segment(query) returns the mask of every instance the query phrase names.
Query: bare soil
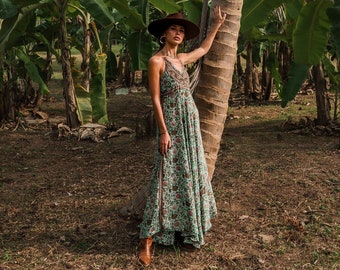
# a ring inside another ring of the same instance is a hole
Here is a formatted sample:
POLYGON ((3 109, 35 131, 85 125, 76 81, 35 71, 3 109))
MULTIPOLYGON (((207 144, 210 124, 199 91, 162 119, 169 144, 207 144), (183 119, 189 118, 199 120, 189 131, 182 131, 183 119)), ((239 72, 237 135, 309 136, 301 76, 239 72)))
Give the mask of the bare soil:
MULTIPOLYGON (((200 250, 192 253, 182 250, 178 246, 168 247, 154 245, 152 269, 340 269, 340 175, 339 136, 318 136, 283 130, 284 123, 288 118, 315 117, 312 104, 313 96, 304 96, 284 109, 273 103, 230 107, 214 176, 213 183, 219 213, 206 237, 207 244, 200 250)), ((90 140, 78 140, 74 137, 58 138, 56 123, 64 121, 64 104, 60 94, 61 86, 58 91, 52 92, 41 109, 48 114, 50 119, 37 125, 18 125, 14 132, 14 125, 4 125, 0 132, 0 269, 142 269, 136 258, 138 239, 138 220, 132 217, 120 217, 119 211, 148 181, 152 166, 154 143, 153 137, 136 138, 135 134, 125 134, 96 143, 90 140)), ((118 127, 126 126, 134 130, 150 109, 150 99, 148 94, 139 92, 122 95, 109 94, 109 118, 118 127)))

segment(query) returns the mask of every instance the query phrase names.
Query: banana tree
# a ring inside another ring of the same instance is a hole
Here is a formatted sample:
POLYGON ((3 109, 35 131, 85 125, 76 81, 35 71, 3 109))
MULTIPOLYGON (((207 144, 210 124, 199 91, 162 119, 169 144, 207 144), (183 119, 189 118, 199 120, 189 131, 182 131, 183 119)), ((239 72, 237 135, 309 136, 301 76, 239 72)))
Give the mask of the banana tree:
MULTIPOLYGON (((293 59, 290 65, 288 77, 290 78, 284 84, 282 88, 278 88, 279 95, 281 98, 283 107, 295 97, 307 75, 308 70, 314 65, 318 64, 323 58, 327 49, 328 38, 330 30, 331 24, 326 14, 326 10, 334 5, 334 2, 330 0, 322 0, 310 1, 307 3, 297 0, 293 1, 277 1, 263 0, 260 4, 249 0, 245 0, 245 6, 250 6, 243 13, 241 31, 249 30, 253 25, 257 25, 264 20, 263 15, 259 14, 265 10, 270 11, 273 7, 275 1, 278 4, 284 4, 289 24, 287 24, 282 40, 286 40, 288 45, 293 52, 293 59)), ((329 120, 324 121, 320 119, 329 119, 328 115, 321 115, 330 113, 325 110, 325 104, 326 100, 317 100, 318 118, 321 124, 325 124, 329 120)), ((325 99, 325 94, 316 95, 325 99)), ((336 35, 340 35, 337 31, 336 35)), ((281 79, 279 76, 277 80, 281 79)))
POLYGON ((37 54, 43 50, 50 51, 51 49, 49 42, 49 38, 41 28, 38 33, 35 28, 38 15, 38 10, 49 4, 48 0, 37 3, 34 1, 16 1, 0 0, 0 17, 2 20, 0 28, 0 59, 2 63, 0 70, 1 83, 0 90, 0 120, 14 120, 18 114, 19 108, 23 105, 27 105, 36 106, 40 99, 41 94, 49 92, 46 83, 48 77, 46 68, 48 65, 47 61, 37 54), (32 85, 32 81, 39 85, 39 89, 35 89, 32 85), (30 97, 24 94, 30 92, 30 97), (29 98, 35 96, 34 100, 29 98))
MULTIPOLYGON (((323 78, 319 78, 323 73, 321 69, 322 67, 320 63, 325 54, 326 46, 328 43, 328 38, 330 31, 331 24, 326 13, 327 9, 333 6, 334 2, 330 0, 318 0, 306 4, 302 8, 296 23, 296 26, 293 32, 293 48, 294 60, 297 64, 308 68, 313 65, 313 75, 316 85, 317 118, 317 122, 322 125, 326 125, 329 124, 330 118, 330 111, 326 94, 326 85, 318 82, 323 78)), ((283 101, 284 103, 288 100, 285 94, 287 93, 291 94, 291 90, 284 88, 282 93, 283 101)))
MULTIPOLYGON (((81 9, 87 11, 91 16, 92 31, 96 34, 96 47, 98 54, 94 57, 92 63, 102 63, 91 71, 94 76, 91 80, 91 94, 80 84, 76 82, 76 96, 78 108, 78 116, 81 121, 90 120, 91 110, 91 106, 94 111, 92 112, 94 119, 103 124, 108 121, 105 108, 102 104, 106 104, 105 78, 104 67, 115 65, 115 61, 104 64, 107 58, 115 60, 115 56, 111 52, 110 42, 116 31, 121 35, 120 41, 125 44, 131 60, 131 68, 133 71, 140 70, 147 70, 148 59, 151 57, 153 49, 153 43, 151 35, 146 32, 146 27, 149 21, 150 7, 156 8, 166 13, 178 11, 183 8, 191 8, 190 14, 197 17, 199 13, 199 4, 201 0, 185 3, 178 5, 174 0, 161 1, 157 0, 143 1, 128 1, 116 0, 110 1, 96 0, 80 0, 81 9), (96 30, 96 25, 100 25, 101 28, 100 32, 96 30), (101 70, 100 74, 96 74, 95 70, 101 70), (117 31, 119 27, 124 30, 117 31), (118 10, 118 13, 113 12, 118 10), (99 66, 103 69, 98 69, 99 66), (97 85, 101 83, 101 86, 97 85)), ((82 70, 75 73, 83 77, 82 70)), ((80 12, 85 19, 86 16, 80 11, 80 12)), ((81 45, 80 50, 82 51, 81 45)))
POLYGON ((333 65, 329 65, 328 70, 334 70, 328 74, 330 74, 331 81, 336 83, 331 84, 334 85, 334 92, 336 93, 335 97, 334 108, 334 113, 333 118, 338 120, 339 106, 340 84, 340 57, 339 59, 340 53, 340 23, 339 19, 340 15, 340 0, 335 0, 335 4, 327 10, 327 14, 330 20, 332 25, 331 30, 331 42, 333 49, 331 52, 331 59, 334 59, 333 55, 337 55, 336 63, 337 61, 336 68, 333 68, 333 65))

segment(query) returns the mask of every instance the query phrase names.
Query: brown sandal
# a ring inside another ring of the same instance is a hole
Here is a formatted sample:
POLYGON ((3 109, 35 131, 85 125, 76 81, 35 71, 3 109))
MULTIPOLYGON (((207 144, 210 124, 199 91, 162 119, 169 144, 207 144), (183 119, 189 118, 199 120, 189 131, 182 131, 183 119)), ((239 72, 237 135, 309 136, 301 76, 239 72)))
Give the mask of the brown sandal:
POLYGON ((151 262, 151 251, 152 241, 152 237, 147 237, 149 238, 144 238, 140 240, 139 252, 138 256, 139 262, 140 262, 145 266, 149 266, 151 262))

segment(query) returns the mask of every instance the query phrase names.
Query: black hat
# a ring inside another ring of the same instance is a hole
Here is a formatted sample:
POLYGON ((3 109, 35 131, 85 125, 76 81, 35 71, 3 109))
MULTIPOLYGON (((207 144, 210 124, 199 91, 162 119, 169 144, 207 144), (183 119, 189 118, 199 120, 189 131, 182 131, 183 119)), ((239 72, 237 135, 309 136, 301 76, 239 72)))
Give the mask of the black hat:
POLYGON ((169 15, 164 18, 156 20, 150 23, 148 27, 148 31, 153 35, 159 38, 169 26, 175 24, 183 26, 185 29, 185 39, 188 40, 194 38, 199 34, 200 30, 198 26, 194 23, 190 21, 183 18, 183 14, 181 13, 174 13, 169 15))

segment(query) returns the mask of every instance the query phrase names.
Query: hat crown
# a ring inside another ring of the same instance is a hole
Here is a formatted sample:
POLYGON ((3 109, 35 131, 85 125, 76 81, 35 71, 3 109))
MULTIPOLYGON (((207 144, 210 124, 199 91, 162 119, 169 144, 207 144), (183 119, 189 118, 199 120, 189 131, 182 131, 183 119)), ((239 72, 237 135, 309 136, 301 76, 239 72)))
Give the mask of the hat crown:
POLYGON ((197 25, 190 21, 185 19, 182 12, 178 12, 176 13, 172 13, 161 19, 156 20, 150 23, 148 27, 149 32, 153 35, 159 38, 169 26, 173 24, 177 24, 183 26, 185 29, 185 39, 191 39, 195 37, 199 34, 199 29, 197 25))
POLYGON ((184 17, 182 13, 178 12, 179 13, 173 13, 166 16, 165 18, 169 18, 180 19, 184 19, 184 17))

